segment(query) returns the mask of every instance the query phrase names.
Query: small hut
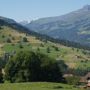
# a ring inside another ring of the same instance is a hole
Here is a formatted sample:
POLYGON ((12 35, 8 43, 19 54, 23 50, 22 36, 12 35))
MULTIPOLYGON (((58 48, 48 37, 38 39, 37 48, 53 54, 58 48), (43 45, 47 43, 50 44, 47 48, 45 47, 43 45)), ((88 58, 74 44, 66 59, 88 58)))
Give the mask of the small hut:
POLYGON ((64 74, 63 77, 65 78, 69 77, 73 77, 73 74, 64 74))
POLYGON ((84 86, 88 88, 90 88, 90 72, 88 73, 83 77, 82 76, 79 82, 82 86, 84 86))

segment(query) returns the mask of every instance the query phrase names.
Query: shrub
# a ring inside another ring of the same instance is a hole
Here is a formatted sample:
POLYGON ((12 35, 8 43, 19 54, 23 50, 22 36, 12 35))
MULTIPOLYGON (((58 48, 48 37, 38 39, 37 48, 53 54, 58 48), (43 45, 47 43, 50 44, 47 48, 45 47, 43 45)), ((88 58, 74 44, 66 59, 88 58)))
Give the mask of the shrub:
POLYGON ((4 82, 3 79, 2 69, 0 67, 0 83, 3 83, 4 82))
POLYGON ((22 50, 23 46, 22 44, 21 44, 19 44, 19 48, 21 48, 22 50))
POLYGON ((69 76, 67 77, 66 78, 66 82, 71 85, 77 85, 80 79, 78 76, 69 76))
POLYGON ((40 48, 38 46, 37 51, 40 51, 40 48))
POLYGON ((51 51, 49 47, 47 47, 47 53, 50 53, 51 51))
POLYGON ((15 37, 12 37, 12 40, 15 40, 15 37))
POLYGON ((5 35, 2 35, 2 38, 5 38, 5 35))
POLYGON ((11 39, 9 38, 7 38, 6 42, 9 43, 11 43, 11 39))
POLYGON ((9 38, 10 37, 13 35, 9 34, 9 38))
POLYGON ((25 37, 23 37, 23 42, 28 42, 27 38, 25 37))

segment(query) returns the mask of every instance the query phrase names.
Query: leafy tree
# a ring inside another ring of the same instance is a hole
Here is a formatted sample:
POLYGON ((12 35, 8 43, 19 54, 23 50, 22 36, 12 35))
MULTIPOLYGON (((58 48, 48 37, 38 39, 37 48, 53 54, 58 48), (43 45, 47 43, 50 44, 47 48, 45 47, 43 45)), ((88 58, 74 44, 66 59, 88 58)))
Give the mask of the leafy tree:
POLYGON ((2 69, 0 67, 0 83, 3 83, 4 82, 3 79, 2 69))
POLYGON ((59 48, 55 46, 54 45, 55 51, 59 51, 59 48))
POLYGON ((44 47, 44 44, 41 43, 40 46, 43 47, 44 47))
POLYGON ((23 46, 22 44, 21 44, 19 44, 19 48, 21 48, 22 50, 23 46))
POLYGON ((57 62, 59 67, 61 70, 61 71, 63 74, 66 73, 66 72, 69 68, 68 67, 65 63, 64 60, 58 60, 57 62))
POLYGON ((9 43, 11 43, 11 39, 9 38, 7 38, 6 42, 9 43))
POLYGON ((15 37, 12 37, 12 40, 15 40, 15 37))
POLYGON ((76 76, 70 76, 66 77, 66 82, 71 85, 77 85, 80 79, 80 77, 76 76))
POLYGON ((49 47, 47 47, 47 53, 50 53, 51 51, 49 47))
POLYGON ((9 34, 9 38, 10 37, 13 35, 9 34))
POLYGON ((5 35, 2 35, 2 38, 5 38, 5 35))
POLYGON ((3 77, 2 68, 4 67, 5 63, 2 59, 1 57, 0 60, 0 83, 3 83, 3 77))
POLYGON ((38 46, 37 51, 40 51, 40 48, 38 46))
POLYGON ((0 58, 0 68, 4 68, 6 63, 6 58, 5 60, 2 58, 0 58))
POLYGON ((28 42, 27 38, 25 37, 23 37, 23 42, 28 42))
POLYGON ((6 78, 6 80, 8 80, 12 82, 23 82, 38 81, 42 81, 57 82, 62 82, 63 80, 61 69, 58 64, 57 61, 52 59, 45 55, 40 53, 36 53, 28 51, 21 51, 18 53, 13 57, 9 60, 5 68, 6 78))

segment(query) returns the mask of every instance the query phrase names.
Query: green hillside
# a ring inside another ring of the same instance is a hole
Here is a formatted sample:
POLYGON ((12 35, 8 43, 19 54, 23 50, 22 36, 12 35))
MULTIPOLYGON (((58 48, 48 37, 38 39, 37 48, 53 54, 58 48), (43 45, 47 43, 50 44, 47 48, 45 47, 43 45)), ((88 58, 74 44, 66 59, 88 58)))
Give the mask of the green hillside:
MULTIPOLYGON (((0 56, 1 58, 5 56, 6 53, 7 55, 7 53, 11 55, 16 52, 24 50, 27 51, 27 50, 36 52, 40 52, 54 59, 50 59, 52 60, 56 59, 57 60, 64 60, 67 65, 68 65, 69 69, 75 69, 79 68, 84 70, 85 69, 90 68, 90 51, 76 48, 70 47, 65 46, 61 44, 51 42, 51 41, 46 40, 39 38, 36 34, 36 36, 31 33, 25 33, 26 28, 25 30, 23 27, 21 27, 17 25, 19 24, 11 26, 13 25, 12 24, 8 25, 7 22, 5 25, 4 23, 2 24, 4 25, 0 24, 0 56)), ((72 85, 57 83, 41 82, 22 83, 9 83, 5 78, 5 80, 4 84, 0 84, 0 90, 79 90, 79 88, 77 88, 73 85, 72 87, 72 85)), ((5 69, 3 68, 3 74, 4 76, 6 72, 4 72, 5 69)), ((4 64, 1 59, 2 64, 1 62, 0 65, 1 63, 1 67, 3 67, 2 63, 3 64, 4 64)), ((4 61, 9 60, 5 58, 4 61)), ((12 67, 11 70, 13 71, 12 67)), ((9 65, 10 67, 10 64, 9 65)))
POLYGON ((90 60, 89 62, 90 58, 89 54, 90 52, 88 51, 87 51, 80 49, 69 47, 68 47, 58 44, 53 43, 49 41, 45 42, 42 41, 33 36, 29 35, 28 35, 25 33, 20 32, 8 26, 2 26, 0 30, 0 55, 2 56, 3 54, 8 52, 11 53, 14 51, 26 50, 39 51, 49 56, 58 60, 61 59, 65 61, 68 66, 69 64, 69 67, 74 68, 76 68, 76 66, 79 67, 81 66, 82 68, 82 65, 87 65, 88 68, 90 64, 90 60), (23 38, 26 38, 27 40, 27 42, 25 42, 24 43, 23 38), (49 48, 49 52, 48 50, 49 48))

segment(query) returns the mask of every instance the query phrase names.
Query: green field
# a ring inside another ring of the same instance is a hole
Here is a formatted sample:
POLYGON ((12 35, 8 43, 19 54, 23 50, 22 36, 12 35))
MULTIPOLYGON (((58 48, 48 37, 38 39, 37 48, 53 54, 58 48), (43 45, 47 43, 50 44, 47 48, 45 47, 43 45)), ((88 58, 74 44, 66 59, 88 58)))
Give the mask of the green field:
POLYGON ((51 46, 54 46, 54 44, 49 42, 44 44, 43 48, 40 43, 35 43, 37 44, 33 43, 27 42, 29 43, 22 43, 23 48, 21 48, 19 47, 20 43, 15 43, 14 46, 11 42, 11 44, 7 43, 4 45, 3 46, 2 51, 9 52, 17 51, 24 50, 28 50, 37 51, 38 47, 40 52, 45 54, 52 58, 56 59, 60 59, 65 61, 69 66, 70 67, 72 68, 78 66, 76 67, 81 67, 82 69, 83 65, 87 68, 88 67, 90 67, 90 60, 89 62, 90 58, 89 59, 88 55, 84 55, 82 52, 82 50, 79 50, 77 53, 77 49, 71 50, 73 49, 69 47, 59 46, 55 45, 58 47, 59 51, 57 51, 51 46), (50 50, 50 53, 47 53, 47 49, 49 46, 50 50))
POLYGON ((49 83, 45 82, 43 83, 39 82, 35 83, 37 82, 33 83, 21 83, 7 84, 0 84, 0 90, 80 90, 80 88, 76 88, 72 86, 64 84, 56 83, 49 83))
MULTIPOLYGON (((22 33, 15 30, 9 27, 5 26, 4 25, 0 31, 0 56, 4 54, 2 53, 8 52, 10 53, 14 51, 27 50, 37 51, 39 47, 39 50, 40 52, 45 54, 55 59, 57 59, 64 60, 69 67, 72 68, 81 67, 82 69, 83 65, 87 68, 88 67, 90 67, 90 54, 85 54, 82 52, 82 49, 78 49, 77 51, 77 48, 67 47, 63 45, 59 44, 56 44, 49 41, 46 43, 40 40, 35 37, 30 35, 26 35, 26 33, 22 33), (28 42, 22 42, 22 38, 25 37, 28 39, 28 42), (8 37, 9 38, 11 39, 11 43, 7 43, 6 41, 8 37), (47 53, 47 49, 49 46, 50 52, 51 53, 47 53), (58 47, 58 51, 55 50, 54 46, 57 47, 58 47), (22 44, 23 48, 20 48, 20 44, 22 44), (12 39, 13 37, 14 39, 14 40, 12 39)), ((88 52, 90 53, 90 51, 88 52)))

